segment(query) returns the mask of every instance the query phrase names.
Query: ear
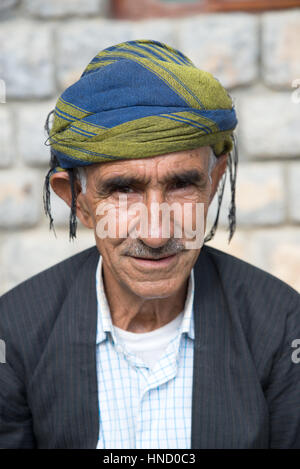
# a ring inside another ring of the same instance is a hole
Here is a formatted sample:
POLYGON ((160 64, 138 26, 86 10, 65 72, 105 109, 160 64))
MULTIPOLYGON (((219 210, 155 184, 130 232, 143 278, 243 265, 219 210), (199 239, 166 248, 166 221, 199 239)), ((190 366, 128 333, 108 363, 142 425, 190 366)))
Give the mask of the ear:
MULTIPOLYGON (((69 177, 68 172, 64 171, 62 172, 58 172, 52 175, 50 181, 51 186, 54 192, 71 207, 72 196, 69 177)), ((90 212, 88 203, 87 203, 85 194, 82 194, 80 185, 79 181, 75 180, 74 185, 76 196, 76 214, 79 219, 83 225, 89 228, 93 228, 93 224, 92 219, 90 212)))
POLYGON ((69 207, 71 206, 72 197, 71 193, 69 177, 69 176, 66 170, 62 172, 58 172, 51 176, 50 181, 51 186, 54 192, 62 199, 66 202, 69 207))
POLYGON ((218 186, 219 183, 223 175, 226 170, 228 158, 228 154, 224 154, 224 155, 219 156, 215 165, 211 173, 212 184, 210 198, 210 203, 212 200, 217 190, 218 186))

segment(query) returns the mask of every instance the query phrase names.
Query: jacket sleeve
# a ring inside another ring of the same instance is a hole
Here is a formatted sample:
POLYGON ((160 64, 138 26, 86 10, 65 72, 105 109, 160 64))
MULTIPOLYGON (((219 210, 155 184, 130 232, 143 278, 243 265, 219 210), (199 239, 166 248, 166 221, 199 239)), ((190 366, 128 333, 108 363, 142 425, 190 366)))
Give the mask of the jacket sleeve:
POLYGON ((10 449, 13 448, 35 448, 32 426, 32 420, 31 415, 26 403, 26 395, 24 387, 17 377, 13 370, 8 363, 0 363, 0 448, 10 449))
POLYGON ((16 328, 17 320, 14 313, 19 307, 15 302, 13 294, 0 297, 0 329, 1 349, 0 372, 0 448, 8 449, 27 448, 35 448, 31 414, 27 402, 25 379, 21 370, 25 368, 21 361, 22 353, 22 345, 20 337, 23 339, 25 336, 23 327, 20 323, 16 328))
POLYGON ((300 449, 300 303, 298 294, 292 310, 287 315, 285 328, 282 343, 275 360, 274 360, 269 383, 265 394, 269 406, 270 424, 270 448, 293 449, 300 449))

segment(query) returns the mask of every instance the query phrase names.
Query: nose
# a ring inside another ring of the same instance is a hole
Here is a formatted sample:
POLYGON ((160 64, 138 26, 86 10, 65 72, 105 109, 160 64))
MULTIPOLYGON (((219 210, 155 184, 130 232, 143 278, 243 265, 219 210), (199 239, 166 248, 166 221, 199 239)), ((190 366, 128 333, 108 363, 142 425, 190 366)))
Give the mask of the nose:
POLYGON ((169 223, 169 230, 163 230, 163 217, 162 212, 159 205, 165 202, 163 191, 159 189, 152 189, 147 192, 146 197, 145 203, 147 210, 148 231, 147 229, 145 233, 141 233, 140 238, 144 243, 153 248, 157 248, 161 247, 166 244, 169 238, 172 237, 172 225, 173 224, 169 223))

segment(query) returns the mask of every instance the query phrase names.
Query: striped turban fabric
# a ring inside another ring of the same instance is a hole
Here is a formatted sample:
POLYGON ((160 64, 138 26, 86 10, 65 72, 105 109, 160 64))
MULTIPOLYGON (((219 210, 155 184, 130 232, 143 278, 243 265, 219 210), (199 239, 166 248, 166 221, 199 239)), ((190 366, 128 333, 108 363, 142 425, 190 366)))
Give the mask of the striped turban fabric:
POLYGON ((77 167, 103 162, 148 157, 186 150, 191 150, 203 146, 211 146, 216 156, 231 152, 233 145, 233 131, 238 123, 231 98, 217 79, 207 72, 200 70, 181 52, 157 41, 145 40, 137 40, 123 43, 108 48, 98 53, 87 66, 78 81, 66 89, 59 98, 53 112, 53 123, 49 129, 49 115, 46 123, 51 147, 51 167, 46 179, 46 211, 50 216, 50 225, 52 220, 49 208, 49 179, 55 171, 72 170, 77 167))

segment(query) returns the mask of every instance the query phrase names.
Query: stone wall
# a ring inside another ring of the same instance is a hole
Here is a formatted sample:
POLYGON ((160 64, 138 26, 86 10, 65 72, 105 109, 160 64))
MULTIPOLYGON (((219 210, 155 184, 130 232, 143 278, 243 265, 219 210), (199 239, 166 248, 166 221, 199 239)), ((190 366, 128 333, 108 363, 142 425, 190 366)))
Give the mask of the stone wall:
MULTIPOLYGON (((300 42, 300 9, 256 14, 235 13, 202 15, 178 19, 159 19, 135 22, 115 20, 109 17, 109 6, 106 0, 22 0, 2 0, 0 6, 0 88, 0 293, 6 291, 24 279, 68 256, 93 244, 93 234, 80 226, 77 241, 69 243, 67 227, 69 212, 60 200, 53 196, 56 237, 50 232, 42 207, 42 186, 49 159, 49 148, 44 145, 46 137, 43 127, 47 113, 52 109, 60 92, 77 79, 84 67, 99 50, 122 41, 140 38, 156 39, 177 47, 191 57, 199 67, 212 72, 230 91, 234 99, 239 119, 238 137, 240 154, 237 188, 237 231, 229 245, 227 228, 228 192, 226 192, 218 232, 211 244, 250 262, 280 277, 295 288, 300 289, 300 125, 300 42)), ((210 209, 209 218, 212 223, 216 208, 215 200, 210 209)))

